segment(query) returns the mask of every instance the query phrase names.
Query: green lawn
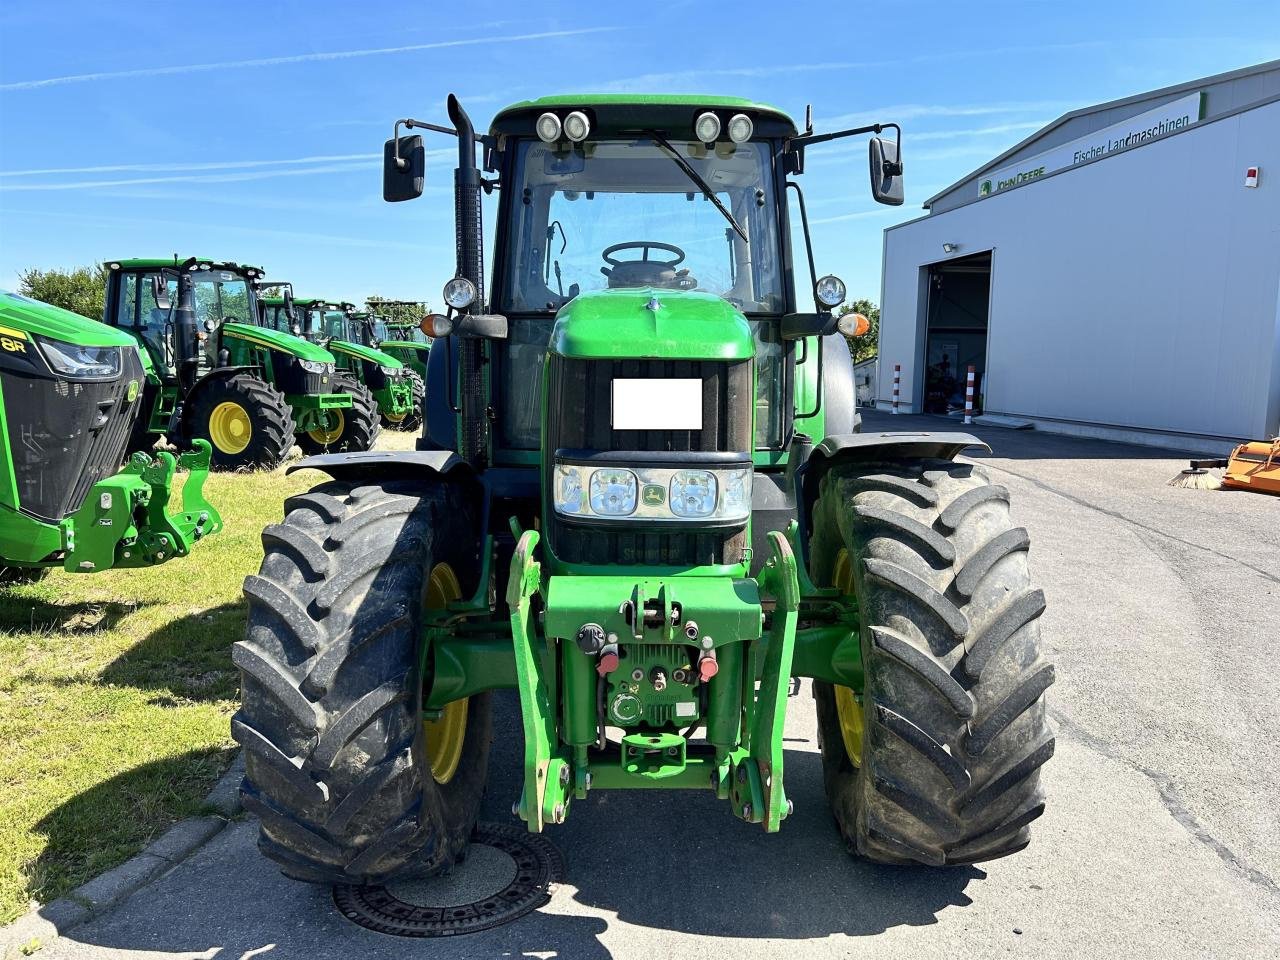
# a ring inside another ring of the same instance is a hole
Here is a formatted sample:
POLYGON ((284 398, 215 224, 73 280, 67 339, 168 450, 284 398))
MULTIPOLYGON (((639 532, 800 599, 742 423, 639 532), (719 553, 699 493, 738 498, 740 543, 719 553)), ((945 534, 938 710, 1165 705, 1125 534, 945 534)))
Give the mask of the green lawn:
MULTIPOLYGON (((221 511, 227 527, 218 536, 197 544, 192 556, 148 569, 75 576, 57 570, 35 585, 0 588, 0 924, 24 913, 32 899, 46 903, 134 854, 176 820, 201 812, 203 797, 234 756, 228 720, 235 707, 239 677, 230 660, 230 646, 243 632, 242 579, 257 568, 261 557, 260 530, 281 518, 283 499, 324 479, 310 470, 288 477, 283 472, 212 475, 206 487, 208 497, 221 511)), ((378 447, 411 448, 413 436, 385 434, 378 447)))

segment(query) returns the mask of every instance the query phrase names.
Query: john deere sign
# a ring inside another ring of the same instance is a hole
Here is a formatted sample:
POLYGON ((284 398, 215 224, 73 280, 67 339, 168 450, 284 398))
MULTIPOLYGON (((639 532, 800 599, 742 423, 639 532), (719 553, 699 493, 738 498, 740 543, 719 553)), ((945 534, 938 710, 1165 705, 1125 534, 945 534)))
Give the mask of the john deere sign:
POLYGON ((1106 156, 1194 124, 1204 118, 1205 94, 1196 92, 1069 142, 988 175, 979 181, 979 197, 986 197, 1030 182, 1052 172, 1106 156))

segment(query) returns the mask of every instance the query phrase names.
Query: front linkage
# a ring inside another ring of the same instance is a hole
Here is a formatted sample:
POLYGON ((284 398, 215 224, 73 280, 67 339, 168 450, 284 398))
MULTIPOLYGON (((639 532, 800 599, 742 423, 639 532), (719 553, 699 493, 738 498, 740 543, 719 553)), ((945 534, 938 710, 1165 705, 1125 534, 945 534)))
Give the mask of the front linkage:
POLYGON ((507 596, 525 738, 524 785, 514 810, 537 833, 547 823, 563 823, 572 799, 594 788, 698 788, 715 790, 739 818, 776 832, 792 808, 783 788, 783 730, 801 597, 800 573, 790 542, 779 533, 770 533, 771 555, 758 580, 709 578, 634 579, 623 576, 544 576, 536 556, 539 532, 523 532, 513 556, 507 596), (617 747, 605 747, 602 710, 615 722, 628 723, 646 714, 707 727, 707 746, 692 749, 685 734, 649 730, 626 733, 617 747), (616 612, 585 631, 577 629, 584 619, 612 606, 616 612), (533 597, 540 597, 546 615, 540 631, 534 614, 533 597), (762 613, 761 593, 773 599, 771 615, 762 613))
POLYGON ((149 566, 189 554, 195 541, 220 531, 223 525, 218 511, 204 498, 203 489, 209 470, 212 450, 207 440, 193 440, 194 450, 175 458, 171 453, 160 451, 154 459, 143 453, 135 453, 121 471, 96 483, 90 490, 79 510, 60 522, 64 569, 73 572, 96 572, 108 569, 149 566), (168 512, 174 477, 178 467, 189 472, 182 490, 182 510, 174 515, 168 512))

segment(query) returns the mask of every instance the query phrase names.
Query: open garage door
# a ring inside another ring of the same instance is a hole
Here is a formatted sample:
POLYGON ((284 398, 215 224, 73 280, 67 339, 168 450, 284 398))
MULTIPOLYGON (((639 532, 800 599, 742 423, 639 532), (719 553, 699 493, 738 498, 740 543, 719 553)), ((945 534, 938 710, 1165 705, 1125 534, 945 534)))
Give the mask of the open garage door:
POLYGON ((980 410, 983 397, 991 282, 991 251, 928 266, 929 282, 925 352, 925 380, 923 410, 928 413, 943 414, 964 408, 967 367, 975 366, 975 409, 980 410))

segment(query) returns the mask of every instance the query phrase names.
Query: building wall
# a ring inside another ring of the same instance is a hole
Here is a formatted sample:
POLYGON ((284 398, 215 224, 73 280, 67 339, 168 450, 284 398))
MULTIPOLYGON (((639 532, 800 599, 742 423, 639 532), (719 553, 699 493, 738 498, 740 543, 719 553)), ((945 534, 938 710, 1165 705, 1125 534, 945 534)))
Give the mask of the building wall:
MULTIPOLYGON (((957 258, 992 249, 992 292, 985 395, 987 412, 1226 438, 1274 436, 1280 427, 1280 102, 1273 102, 944 213, 935 214, 886 230, 879 357, 885 370, 902 363, 902 397, 917 409, 921 398, 927 265, 944 260, 942 242, 958 243, 957 258), (1244 169, 1259 164, 1263 175, 1257 190, 1243 187, 1244 169)), ((890 376, 878 385, 877 398, 888 403, 890 376)))

